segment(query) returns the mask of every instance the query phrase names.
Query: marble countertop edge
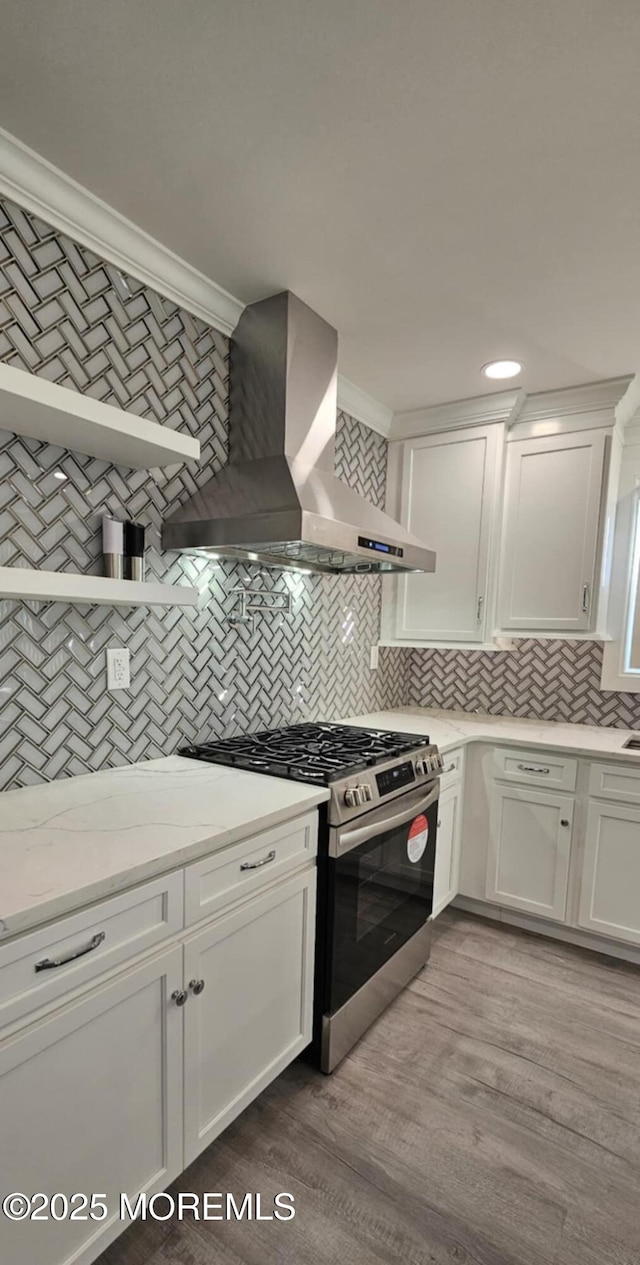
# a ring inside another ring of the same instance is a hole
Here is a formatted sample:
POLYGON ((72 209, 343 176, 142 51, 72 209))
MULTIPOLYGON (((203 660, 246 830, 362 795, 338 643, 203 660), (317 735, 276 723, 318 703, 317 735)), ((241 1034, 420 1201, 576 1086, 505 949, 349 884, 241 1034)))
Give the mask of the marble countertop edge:
POLYGON ((170 757, 5 792, 0 797, 0 942, 4 941, 179 868, 303 815, 328 798, 327 789, 176 757, 170 757))

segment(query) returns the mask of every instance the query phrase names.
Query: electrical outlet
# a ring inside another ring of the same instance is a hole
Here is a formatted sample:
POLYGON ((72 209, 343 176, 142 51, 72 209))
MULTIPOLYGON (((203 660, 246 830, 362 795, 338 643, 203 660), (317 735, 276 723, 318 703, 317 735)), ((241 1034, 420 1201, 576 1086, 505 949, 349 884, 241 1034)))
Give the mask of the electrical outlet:
POLYGON ((115 648, 106 650, 107 660, 107 689, 111 691, 130 688, 130 653, 128 649, 122 648, 115 648))
POLYGON ((379 649, 378 645, 372 645, 370 648, 370 670, 377 670, 379 665, 379 649))

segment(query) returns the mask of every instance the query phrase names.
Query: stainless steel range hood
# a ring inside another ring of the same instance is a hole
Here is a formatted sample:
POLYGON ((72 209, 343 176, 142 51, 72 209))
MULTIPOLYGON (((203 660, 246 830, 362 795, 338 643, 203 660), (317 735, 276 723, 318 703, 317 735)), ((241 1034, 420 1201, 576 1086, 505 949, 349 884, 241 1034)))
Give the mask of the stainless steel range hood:
POLYGON ((337 401, 337 333, 291 292, 284 292, 245 308, 230 344, 230 463, 165 522, 162 535, 163 548, 260 562, 266 565, 324 572, 434 571, 435 554, 384 512, 376 508, 334 476, 334 447, 337 401))

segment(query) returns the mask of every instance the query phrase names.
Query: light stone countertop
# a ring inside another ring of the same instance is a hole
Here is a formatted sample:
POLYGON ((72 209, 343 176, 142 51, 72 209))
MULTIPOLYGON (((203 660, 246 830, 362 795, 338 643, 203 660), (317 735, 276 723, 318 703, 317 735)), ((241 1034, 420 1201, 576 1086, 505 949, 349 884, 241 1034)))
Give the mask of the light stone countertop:
MULTIPOLYGON (((0 939, 7 938, 199 858, 301 814, 328 799, 328 790, 174 756, 0 793, 0 939)), ((343 723, 429 735, 443 753, 477 740, 537 748, 559 748, 577 755, 640 763, 640 752, 625 751, 622 746, 632 731, 413 707, 349 717, 343 723)))
POLYGON ((560 748, 577 755, 605 758, 613 757, 640 764, 640 751, 623 750, 623 744, 635 731, 613 728, 541 721, 529 719, 415 707, 400 708, 347 718, 343 723, 429 736, 443 753, 474 741, 481 741, 529 747, 560 748))
POLYGON ((329 798, 326 789, 174 756, 0 793, 0 939, 4 939, 185 864, 296 817, 329 798))

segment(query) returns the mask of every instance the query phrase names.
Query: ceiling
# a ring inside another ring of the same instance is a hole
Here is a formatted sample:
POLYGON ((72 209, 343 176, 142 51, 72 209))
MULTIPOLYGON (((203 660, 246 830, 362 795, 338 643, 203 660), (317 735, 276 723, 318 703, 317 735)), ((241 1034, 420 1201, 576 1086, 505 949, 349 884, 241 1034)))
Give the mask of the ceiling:
POLYGON ((339 329, 341 373, 397 411, 497 389, 478 373, 483 362, 506 355, 526 363, 521 383, 530 392, 635 372, 640 348, 640 75, 640 6, 633 0, 310 0, 24 0, 3 7, 0 52, 0 124, 244 302, 289 287, 339 329))

